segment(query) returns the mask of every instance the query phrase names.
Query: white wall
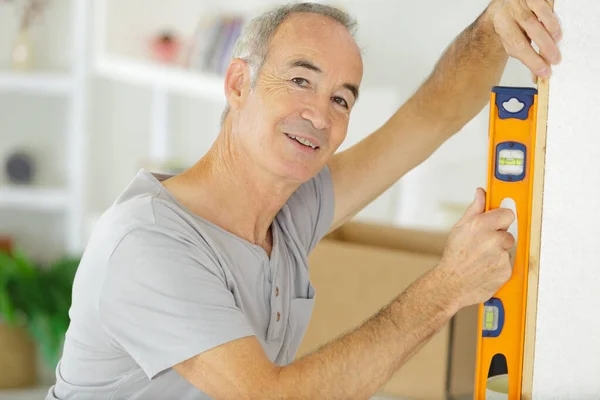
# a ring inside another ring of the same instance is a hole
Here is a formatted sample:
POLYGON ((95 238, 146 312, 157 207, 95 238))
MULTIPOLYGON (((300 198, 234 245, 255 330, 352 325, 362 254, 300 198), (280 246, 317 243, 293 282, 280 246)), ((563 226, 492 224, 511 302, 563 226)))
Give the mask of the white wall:
POLYGON ((598 22, 600 3, 593 0, 580 0, 577 6, 562 0, 555 2, 555 10, 563 24, 564 38, 561 44, 563 59, 550 80, 545 180, 544 187, 536 331, 533 371, 533 399, 596 399, 600 397, 600 324, 596 317, 600 302, 597 292, 600 285, 600 205, 598 201, 600 177, 599 149, 600 101, 600 78, 596 72, 600 70, 600 29, 598 22))

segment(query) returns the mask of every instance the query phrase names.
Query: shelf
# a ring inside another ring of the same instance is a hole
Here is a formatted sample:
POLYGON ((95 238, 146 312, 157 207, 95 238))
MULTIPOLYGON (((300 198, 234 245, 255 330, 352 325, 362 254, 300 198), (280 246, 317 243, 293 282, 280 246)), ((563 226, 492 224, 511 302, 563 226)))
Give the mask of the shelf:
POLYGON ((191 71, 181 67, 162 65, 148 61, 131 59, 115 56, 105 56, 98 59, 95 66, 95 73, 103 77, 127 83, 148 86, 154 88, 159 88, 195 97, 225 102, 223 77, 213 74, 207 74, 191 71))
POLYGON ((6 71, 0 71, 0 92, 8 91, 13 92, 26 92, 42 94, 68 94, 71 89, 71 80, 68 74, 62 73, 17 72, 6 71))
POLYGON ((55 211, 66 210, 68 203, 68 193, 66 190, 45 188, 25 187, 0 187, 0 208, 8 208, 32 210, 45 211, 55 211))

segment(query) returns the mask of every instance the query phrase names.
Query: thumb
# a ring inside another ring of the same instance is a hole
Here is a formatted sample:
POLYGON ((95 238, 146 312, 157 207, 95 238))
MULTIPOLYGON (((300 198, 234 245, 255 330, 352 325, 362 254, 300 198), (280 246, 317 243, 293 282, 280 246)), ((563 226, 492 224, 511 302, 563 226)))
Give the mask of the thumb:
POLYGON ((465 212, 463 219, 469 218, 475 216, 484 212, 485 210, 485 190, 481 188, 477 188, 473 202, 469 206, 465 212))

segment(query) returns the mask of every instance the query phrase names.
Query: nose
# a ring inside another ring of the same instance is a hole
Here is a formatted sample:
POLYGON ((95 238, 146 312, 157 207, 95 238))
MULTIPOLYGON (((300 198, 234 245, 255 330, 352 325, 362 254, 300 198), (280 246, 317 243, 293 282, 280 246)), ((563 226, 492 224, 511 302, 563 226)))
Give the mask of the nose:
POLYGON ((330 101, 328 97, 325 101, 323 98, 315 96, 305 103, 303 109, 301 113, 302 118, 311 121, 314 127, 319 130, 324 130, 329 128, 331 124, 330 107, 330 101))

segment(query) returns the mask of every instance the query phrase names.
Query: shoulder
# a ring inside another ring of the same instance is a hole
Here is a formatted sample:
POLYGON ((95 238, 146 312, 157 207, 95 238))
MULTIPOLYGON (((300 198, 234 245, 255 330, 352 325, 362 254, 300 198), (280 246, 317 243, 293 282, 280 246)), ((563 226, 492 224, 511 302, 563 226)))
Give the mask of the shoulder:
POLYGON ((200 251, 207 252, 211 249, 206 238, 211 232, 196 218, 177 204, 166 192, 162 186, 152 174, 142 170, 133 178, 125 189, 101 216, 94 227, 88 242, 86 252, 94 252, 108 257, 107 261, 112 258, 115 252, 123 253, 130 252, 140 257, 158 252, 165 254, 176 251, 191 253, 200 251))

